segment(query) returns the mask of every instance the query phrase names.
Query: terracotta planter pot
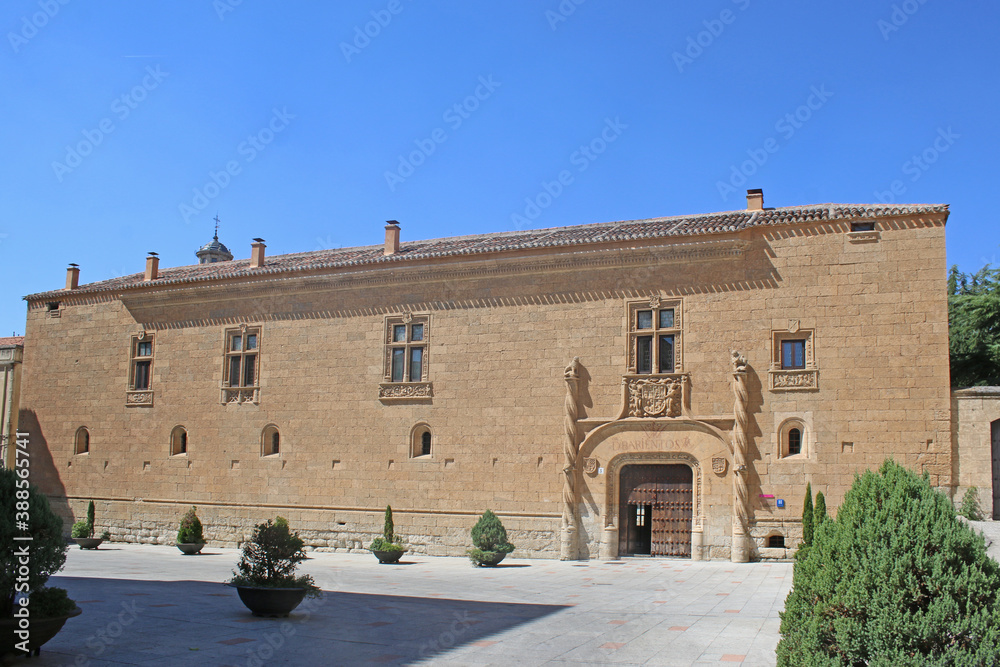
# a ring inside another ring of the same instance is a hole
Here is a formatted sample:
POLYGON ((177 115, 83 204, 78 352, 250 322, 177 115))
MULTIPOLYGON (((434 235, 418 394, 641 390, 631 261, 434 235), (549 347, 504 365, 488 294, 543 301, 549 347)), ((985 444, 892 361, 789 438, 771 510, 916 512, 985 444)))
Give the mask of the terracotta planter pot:
POLYGON ((307 593, 307 589, 301 588, 268 588, 241 586, 235 586, 241 600, 254 616, 287 617, 291 611, 299 605, 307 593))
POLYGON ((103 541, 101 538, 73 538, 73 541, 82 549, 87 549, 96 550, 103 541))
POLYGON ((197 543, 176 543, 177 548, 186 555, 191 555, 199 553, 205 545, 205 542, 201 542, 197 543))
POLYGON ((398 562, 405 551, 389 551, 371 550, 372 552, 378 559, 381 564, 393 564, 398 562))
POLYGON ((14 647, 20 641, 14 633, 18 623, 18 619, 0 619, 0 656, 10 653, 22 655, 39 654, 41 646, 57 635, 67 620, 82 613, 79 607, 67 615, 43 619, 30 619, 30 636, 28 642, 29 653, 26 654, 14 647))

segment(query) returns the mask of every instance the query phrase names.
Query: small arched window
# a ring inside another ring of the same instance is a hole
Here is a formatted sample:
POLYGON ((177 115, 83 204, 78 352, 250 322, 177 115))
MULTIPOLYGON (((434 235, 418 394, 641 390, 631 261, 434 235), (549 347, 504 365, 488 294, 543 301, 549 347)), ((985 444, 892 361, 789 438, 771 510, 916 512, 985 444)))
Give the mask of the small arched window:
POLYGON ((80 427, 77 431, 75 436, 74 453, 77 454, 84 454, 89 452, 90 438, 89 430, 85 427, 80 427))
POLYGON ((775 534, 768 537, 767 542, 767 548, 785 548, 785 539, 783 535, 779 534, 775 534))
POLYGON ((777 432, 778 458, 797 457, 810 457, 811 442, 808 425, 804 419, 797 417, 793 417, 784 421, 780 426, 777 432))
POLYGON ((433 437, 429 425, 422 421, 414 426, 411 432, 411 457, 427 457, 431 456, 432 452, 433 437))
POLYGON ((170 444, 170 455, 172 456, 183 455, 187 453, 188 435, 184 426, 177 426, 171 431, 170 444))
POLYGON ((787 451, 788 455, 795 455, 801 453, 802 433, 800 429, 796 428, 792 428, 788 430, 787 439, 787 451))
POLYGON ((262 433, 262 456, 273 456, 280 454, 280 434, 278 428, 273 424, 265 427, 262 433))

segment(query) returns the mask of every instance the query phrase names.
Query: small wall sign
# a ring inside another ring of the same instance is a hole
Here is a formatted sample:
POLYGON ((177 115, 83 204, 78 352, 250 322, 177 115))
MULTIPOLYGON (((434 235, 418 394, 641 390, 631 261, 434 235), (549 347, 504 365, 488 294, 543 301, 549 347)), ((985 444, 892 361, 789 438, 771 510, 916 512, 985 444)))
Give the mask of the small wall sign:
POLYGON ((777 498, 776 503, 777 508, 784 508, 785 506, 785 500, 783 499, 778 499, 777 498))

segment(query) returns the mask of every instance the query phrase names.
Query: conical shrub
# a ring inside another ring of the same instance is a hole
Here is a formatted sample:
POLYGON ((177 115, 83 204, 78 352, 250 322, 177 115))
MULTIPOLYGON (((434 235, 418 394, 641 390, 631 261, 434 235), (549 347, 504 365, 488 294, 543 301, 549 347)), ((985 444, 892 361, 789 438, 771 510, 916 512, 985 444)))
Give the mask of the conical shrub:
POLYGON ((843 665, 953 665, 1000 666, 1000 565, 987 556, 983 538, 958 520, 950 500, 930 487, 929 481, 889 460, 876 473, 868 471, 856 479, 834 518, 827 519, 817 526, 812 544, 794 565, 793 586, 781 615, 781 640, 776 651, 778 666, 843 665))

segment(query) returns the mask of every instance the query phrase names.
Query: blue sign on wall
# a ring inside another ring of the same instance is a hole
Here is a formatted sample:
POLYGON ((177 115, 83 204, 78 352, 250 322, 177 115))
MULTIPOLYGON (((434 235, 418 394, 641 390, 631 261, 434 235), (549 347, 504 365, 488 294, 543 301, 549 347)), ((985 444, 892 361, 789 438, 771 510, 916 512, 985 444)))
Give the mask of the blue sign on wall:
POLYGON ((777 508, 783 508, 785 507, 785 503, 784 499, 777 499, 776 502, 777 508))

